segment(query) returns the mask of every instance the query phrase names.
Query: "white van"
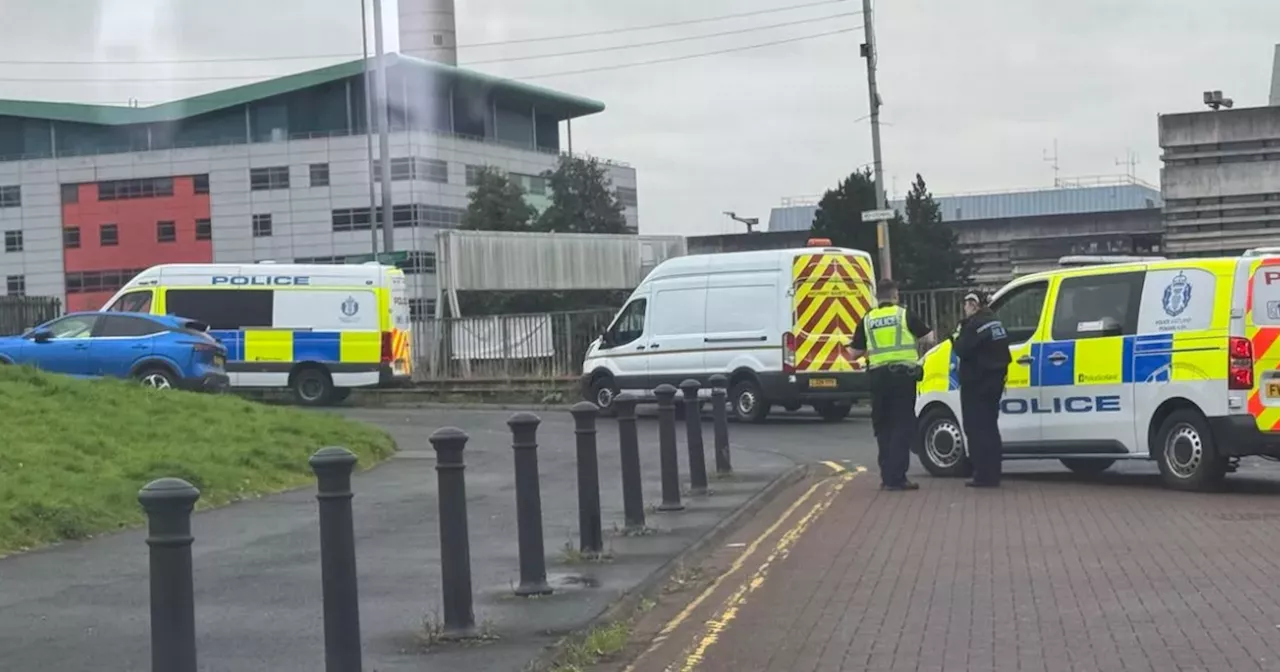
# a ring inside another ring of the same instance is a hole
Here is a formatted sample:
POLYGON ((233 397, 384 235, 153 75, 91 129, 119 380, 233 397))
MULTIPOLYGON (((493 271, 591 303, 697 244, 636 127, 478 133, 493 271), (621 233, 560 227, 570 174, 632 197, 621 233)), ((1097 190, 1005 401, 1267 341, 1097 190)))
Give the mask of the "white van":
POLYGON ((350 388, 393 384, 409 378, 412 366, 410 318, 405 276, 399 268, 371 263, 356 265, 232 264, 169 264, 152 267, 139 274, 106 303, 102 310, 177 315, 209 324, 209 333, 228 347, 227 371, 232 387, 289 387, 299 403, 314 405, 340 402, 350 394, 350 388))
POLYGON ((636 289, 605 332, 589 348, 583 364, 583 396, 606 410, 621 390, 650 399, 654 387, 695 378, 707 389, 712 374, 727 375, 734 414, 741 420, 761 422, 775 404, 794 411, 807 403, 829 422, 845 418, 855 399, 866 394, 867 385, 863 363, 851 361, 846 345, 862 316, 872 307, 875 294, 871 256, 863 251, 832 247, 826 239, 815 239, 805 248, 686 256, 668 260, 656 267, 636 289))

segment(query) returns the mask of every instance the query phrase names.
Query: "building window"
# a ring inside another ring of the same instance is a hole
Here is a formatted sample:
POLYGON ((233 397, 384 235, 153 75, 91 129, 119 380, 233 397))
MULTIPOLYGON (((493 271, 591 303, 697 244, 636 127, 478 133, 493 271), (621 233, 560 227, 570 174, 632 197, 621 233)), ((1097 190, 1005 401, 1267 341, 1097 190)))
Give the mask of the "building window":
POLYGON ((624 207, 638 207, 638 197, 636 188, 621 187, 617 187, 616 192, 619 200, 624 207))
POLYGON ((253 237, 268 237, 272 236, 272 216, 269 214, 254 214, 252 220, 252 225, 253 237))
POLYGON ((250 188, 255 191, 262 190, 288 189, 290 185, 288 166, 279 166, 277 167, 256 168, 250 169, 250 188))
POLYGON ((157 242, 164 243, 175 242, 177 239, 176 226, 174 221, 160 221, 156 223, 157 242))
MULTIPOLYGON (((445 161, 434 159, 425 159, 414 157, 404 157, 391 159, 390 171, 392 181, 421 180, 442 183, 448 183, 448 165, 445 161)), ((374 170, 375 180, 381 181, 381 160, 374 160, 374 170)))
POLYGON ((350 208, 336 209, 332 211, 332 231, 337 232, 369 230, 372 226, 370 208, 350 208))
POLYGON ((25 275, 8 275, 6 279, 7 294, 11 296, 24 296, 26 293, 25 275))
POLYGON ((409 303, 410 311, 410 319, 414 321, 419 321, 435 317, 436 305, 436 299, 412 298, 409 303))
POLYGON ((212 234, 211 219, 197 219, 195 223, 195 239, 198 241, 207 241, 212 240, 212 234))
POLYGON ((4 236, 5 252, 21 252, 24 248, 23 232, 20 230, 6 230, 4 236))
POLYGON ((13 185, 15 186, 0 186, 0 208, 13 207, 21 207, 21 186, 13 185))
POLYGON ((97 184, 100 201, 108 201, 160 197, 170 197, 174 195, 173 181, 171 177, 152 178, 106 181, 97 184))
POLYGON ((487 170, 493 170, 488 166, 470 165, 469 163, 465 168, 465 180, 467 186, 476 186, 479 184, 480 176, 487 170))
POLYGON ((63 184, 61 187, 61 204, 74 204, 78 203, 79 185, 77 184, 63 184))
POLYGON ((330 185, 330 168, 328 163, 316 163, 310 165, 310 187, 325 187, 330 185))
POLYGON ((529 195, 547 196, 547 179, 542 176, 514 173, 510 173, 510 179, 517 184, 529 195))
POLYGON ((118 226, 115 224, 102 224, 99 229, 100 246, 115 246, 119 244, 118 231, 118 226))
POLYGON ((434 274, 436 271, 436 252, 410 251, 405 260, 396 264, 406 275, 418 274, 434 274))
POLYGON ((115 291, 121 288, 137 275, 147 269, 113 269, 115 270, 75 272, 65 274, 65 281, 66 290, 67 294, 115 291))
POLYGON ((434 159, 419 159, 416 163, 415 170, 419 179, 439 183, 448 183, 448 162, 434 159))
POLYGON ((68 227, 63 230, 64 249, 78 249, 81 245, 81 232, 79 227, 68 227))
POLYGON ((210 194, 209 174, 206 174, 193 175, 193 185, 195 194, 210 194))
POLYGON ((462 218, 465 212, 463 209, 440 206, 417 206, 421 209, 420 218, 420 225, 425 226, 444 228, 456 228, 461 225, 462 218))

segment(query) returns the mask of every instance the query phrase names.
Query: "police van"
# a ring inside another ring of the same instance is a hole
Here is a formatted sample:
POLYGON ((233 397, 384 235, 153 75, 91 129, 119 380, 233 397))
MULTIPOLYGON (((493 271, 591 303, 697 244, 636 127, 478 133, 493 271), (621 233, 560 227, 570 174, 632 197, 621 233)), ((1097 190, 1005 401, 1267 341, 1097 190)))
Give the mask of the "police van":
MULTIPOLYGON (((1167 486, 1182 489, 1212 489, 1242 456, 1280 456, 1280 248, 1261 248, 1235 258, 1155 260, 1059 269, 1017 278, 993 295, 991 306, 1010 334, 1012 356, 999 418, 1005 459, 1058 459, 1071 470, 1087 474, 1102 472, 1120 459, 1154 459, 1167 486)), ((925 468, 934 476, 961 476, 970 473, 960 413, 956 358, 947 340, 926 354, 917 407, 921 429, 917 452, 925 468)))
POLYGON ((209 333, 228 347, 227 371, 232 387, 290 388, 298 402, 312 406, 343 401, 353 388, 393 384, 408 378, 412 371, 410 317, 405 276, 400 269, 375 263, 356 265, 295 265, 259 264, 171 264, 152 267, 140 273, 106 303, 102 310, 177 315, 209 324, 209 333))
POLYGON ((854 399, 866 393, 866 373, 861 362, 851 360, 845 345, 865 312, 875 305, 872 258, 864 251, 835 247, 826 239, 812 239, 805 248, 692 255, 666 260, 653 269, 633 293, 600 338, 590 345, 583 362, 583 396, 608 411, 616 394, 624 390, 650 400, 653 387, 695 379, 708 389, 711 375, 721 374, 729 378, 729 398, 735 416, 742 421, 761 422, 775 405, 792 411, 809 404, 827 421, 839 421, 848 415, 854 399))

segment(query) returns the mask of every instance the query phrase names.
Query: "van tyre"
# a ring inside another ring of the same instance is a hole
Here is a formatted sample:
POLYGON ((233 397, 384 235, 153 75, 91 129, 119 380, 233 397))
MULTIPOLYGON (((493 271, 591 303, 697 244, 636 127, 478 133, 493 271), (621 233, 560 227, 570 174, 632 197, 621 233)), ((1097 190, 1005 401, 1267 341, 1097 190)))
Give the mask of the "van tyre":
POLYGON ((846 418, 852 409, 852 402, 823 401, 814 404, 814 408, 824 422, 839 422, 846 418))
POLYGON ((352 392, 352 388, 334 388, 331 393, 328 402, 331 405, 339 405, 346 401, 350 396, 352 392))
POLYGON ((600 415, 610 417, 617 414, 613 402, 620 392, 611 376, 601 375, 594 379, 588 392, 589 396, 588 400, 599 408, 600 415))
POLYGON ((1116 460, 1105 458, 1064 458, 1060 460, 1065 467, 1074 473, 1084 476, 1095 476, 1101 474, 1112 466, 1116 460))
POLYGON ((1156 458, 1165 485, 1173 489, 1197 491, 1213 490, 1219 488, 1227 471, 1228 460, 1218 455, 1214 439, 1203 416, 1196 410, 1183 408, 1173 411, 1161 424, 1149 448, 1150 452, 1156 458))
POLYGON ((759 384, 753 379, 747 378, 732 385, 730 393, 730 400, 734 417, 741 422, 761 423, 767 416, 770 409, 770 404, 765 398, 759 384))
POLYGON ((319 406, 328 404, 333 396, 334 390, 332 379, 330 375, 325 369, 314 366, 307 366, 297 370, 292 377, 290 385, 295 400, 298 404, 308 406, 319 406))
POLYGON ((931 476, 938 477, 967 477, 972 475, 972 465, 965 452, 964 435, 959 422, 947 409, 935 408, 927 412, 920 420, 918 456, 922 465, 931 476))

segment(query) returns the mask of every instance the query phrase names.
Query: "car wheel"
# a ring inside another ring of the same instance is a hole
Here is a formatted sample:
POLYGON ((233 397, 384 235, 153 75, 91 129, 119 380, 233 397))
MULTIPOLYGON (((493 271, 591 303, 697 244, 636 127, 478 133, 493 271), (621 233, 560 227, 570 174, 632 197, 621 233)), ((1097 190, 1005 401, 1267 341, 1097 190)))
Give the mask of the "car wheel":
POLYGON ((1069 470, 1077 474, 1087 476, 1094 476, 1102 473, 1112 466, 1116 460, 1104 458, 1064 458, 1059 461, 1069 470))
POLYGON ((759 384, 754 380, 749 378, 740 381, 732 386, 730 393, 730 399, 733 406, 733 412, 736 419, 744 422, 761 423, 767 416, 770 409, 770 404, 764 396, 759 384))
POLYGON ((852 406, 852 402, 840 402, 829 401, 815 403, 814 408, 824 422, 839 422, 846 418, 851 410, 852 406))
POLYGON ((161 367, 148 367, 138 373, 138 379, 143 386, 158 389, 171 389, 175 387, 175 379, 171 372, 161 367))
POLYGON ((972 465, 965 452, 964 435, 959 423, 947 409, 935 408, 925 414, 920 423, 920 446, 918 452, 921 463, 933 477, 966 477, 972 474, 972 465))
POLYGON ((329 402, 334 390, 332 380, 327 371, 321 368, 313 366, 309 366, 296 371, 291 380, 290 385, 296 402, 302 405, 311 406, 323 405, 329 402))
POLYGON ((1157 461, 1165 485, 1174 489, 1202 491, 1216 489, 1221 483, 1227 471, 1227 460, 1218 456, 1214 440, 1202 415, 1197 411, 1190 409, 1179 409, 1170 414, 1160 426, 1149 449, 1157 461))
POLYGON ((613 403, 620 391, 616 388, 614 380, 611 376, 603 375, 596 378, 592 383, 587 400, 595 404, 599 409, 600 414, 604 416, 611 416, 617 413, 613 403))

